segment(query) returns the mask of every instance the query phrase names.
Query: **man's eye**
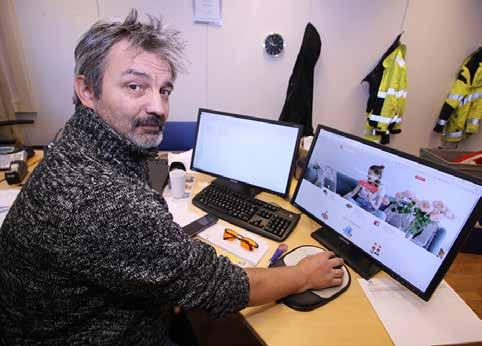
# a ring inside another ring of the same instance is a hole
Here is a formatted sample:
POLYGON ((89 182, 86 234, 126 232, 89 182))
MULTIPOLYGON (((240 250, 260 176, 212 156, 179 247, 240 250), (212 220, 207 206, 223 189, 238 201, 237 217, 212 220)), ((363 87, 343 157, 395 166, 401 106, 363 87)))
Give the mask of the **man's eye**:
POLYGON ((127 86, 129 87, 129 89, 133 91, 137 92, 141 90, 141 87, 139 85, 135 84, 131 84, 127 86))
POLYGON ((168 89, 161 89, 160 94, 164 96, 169 96, 171 94, 172 90, 168 89))

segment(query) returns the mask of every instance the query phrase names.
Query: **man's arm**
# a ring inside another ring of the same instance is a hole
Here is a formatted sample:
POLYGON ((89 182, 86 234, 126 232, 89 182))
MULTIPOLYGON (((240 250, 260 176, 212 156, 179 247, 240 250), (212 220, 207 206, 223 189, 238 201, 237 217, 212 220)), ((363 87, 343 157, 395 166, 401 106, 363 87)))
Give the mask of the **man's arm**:
POLYGON ((341 285, 343 273, 342 269, 334 268, 343 264, 343 259, 335 257, 334 253, 327 251, 316 255, 308 256, 301 260, 296 266, 292 266, 273 268, 249 268, 245 269, 249 279, 250 292, 248 305, 251 306, 265 304, 295 293, 300 293, 310 289, 319 289, 328 287, 341 285))
POLYGON ((154 303, 178 305, 186 309, 201 309, 216 317, 229 312, 239 311, 250 304, 262 304, 311 287, 327 287, 337 283, 330 280, 334 277, 333 267, 340 263, 329 258, 333 253, 325 253, 303 259, 297 266, 278 269, 251 269, 247 271, 232 264, 227 257, 218 257, 212 247, 199 241, 189 238, 173 220, 164 203, 155 192, 143 186, 131 185, 122 189, 113 184, 110 191, 104 187, 105 196, 117 203, 106 214, 104 202, 84 198, 85 210, 82 218, 73 218, 73 229, 65 228, 70 232, 82 231, 75 245, 71 247, 65 261, 72 271, 96 285, 108 288, 112 292, 150 300, 154 303), (124 195, 133 196, 127 200, 124 195))

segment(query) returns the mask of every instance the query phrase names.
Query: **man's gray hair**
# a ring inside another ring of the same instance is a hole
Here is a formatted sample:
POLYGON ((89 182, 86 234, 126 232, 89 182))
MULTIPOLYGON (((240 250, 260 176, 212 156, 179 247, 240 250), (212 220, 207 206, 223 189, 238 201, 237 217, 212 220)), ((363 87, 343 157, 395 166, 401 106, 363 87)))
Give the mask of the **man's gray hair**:
MULTIPOLYGON (((105 66, 106 58, 110 48, 116 43, 122 40, 128 40, 132 47, 140 48, 146 51, 158 53, 160 58, 169 64, 172 72, 173 79, 175 79, 178 72, 182 71, 183 67, 182 54, 184 47, 184 41, 181 40, 179 31, 173 30, 166 27, 163 23, 161 19, 148 15, 149 23, 141 23, 138 19, 138 12, 133 8, 123 22, 115 21, 113 22, 101 21, 96 22, 81 38, 75 49, 74 57, 75 59, 75 75, 83 75, 86 79, 87 85, 92 88, 94 95, 98 100, 101 95, 103 75, 105 66)), ((74 90, 73 102, 77 105, 81 103, 74 90)))

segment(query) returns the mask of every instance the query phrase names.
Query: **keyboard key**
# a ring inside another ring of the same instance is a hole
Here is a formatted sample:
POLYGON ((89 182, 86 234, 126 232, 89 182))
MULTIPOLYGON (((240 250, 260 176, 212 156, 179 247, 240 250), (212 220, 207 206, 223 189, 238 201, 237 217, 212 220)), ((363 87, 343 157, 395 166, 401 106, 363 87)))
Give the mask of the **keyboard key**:
POLYGON ((246 196, 235 192, 220 184, 212 183, 193 198, 192 203, 199 208, 208 212, 235 225, 246 229, 271 239, 278 241, 283 241, 292 231, 299 220, 299 215, 252 197, 246 196))

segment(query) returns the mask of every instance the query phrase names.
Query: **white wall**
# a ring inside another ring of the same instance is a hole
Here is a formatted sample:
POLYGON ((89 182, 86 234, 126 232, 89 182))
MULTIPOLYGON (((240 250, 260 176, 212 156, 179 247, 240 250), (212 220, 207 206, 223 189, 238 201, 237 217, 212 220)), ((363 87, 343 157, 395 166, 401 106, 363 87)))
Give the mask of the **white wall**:
POLYGON ((24 51, 27 68, 30 68, 30 74, 34 97, 38 106, 38 114, 34 117, 35 125, 26 129, 25 134, 25 140, 27 144, 45 144, 52 138, 57 130, 62 127, 65 122, 72 113, 72 80, 74 67, 73 58, 73 52, 76 41, 85 30, 87 23, 92 23, 97 19, 96 0, 87 0, 80 2, 66 2, 61 0, 39 1, 15 1, 19 29, 24 51))
MULTIPOLYGON (((319 122, 359 135, 363 133, 364 113, 367 97, 367 86, 360 84, 361 79, 370 71, 400 30, 406 0, 366 0, 223 0, 224 26, 218 27, 192 23, 192 0, 90 0, 79 2, 55 0, 16 0, 16 9, 26 57, 39 106, 35 126, 26 130, 26 141, 32 144, 45 144, 72 114, 73 50, 80 35, 99 18, 125 16, 130 8, 136 7, 141 13, 162 14, 170 24, 183 32, 187 45, 188 72, 179 77, 171 101, 171 120, 195 120, 199 106, 237 113, 277 119, 284 102, 287 85, 301 42, 306 23, 310 20, 320 33, 323 46, 315 72, 313 119, 315 124, 319 122), (282 56, 273 59, 267 56, 262 49, 262 41, 268 32, 281 32, 288 46, 282 56)), ((479 21, 482 11, 482 0, 411 0, 408 7, 403 40, 407 45, 408 77, 408 101, 402 135, 392 136, 392 146, 416 154, 420 147, 439 145, 439 137, 431 132, 445 97, 464 57, 482 43, 482 26, 479 21)), ((482 134, 465 142, 461 147, 479 150, 482 146, 482 134)))

